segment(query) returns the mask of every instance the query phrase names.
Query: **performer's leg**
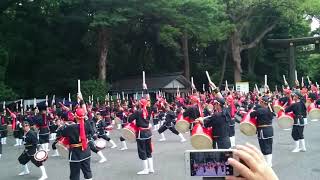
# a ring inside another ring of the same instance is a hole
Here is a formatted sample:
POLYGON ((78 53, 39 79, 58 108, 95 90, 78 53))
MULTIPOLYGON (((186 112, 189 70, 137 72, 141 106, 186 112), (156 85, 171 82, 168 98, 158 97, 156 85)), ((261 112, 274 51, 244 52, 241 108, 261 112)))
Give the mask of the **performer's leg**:
POLYGON ((299 144, 299 130, 298 126, 294 125, 293 126, 292 131, 292 135, 291 133, 293 140, 294 138, 295 144, 295 149, 292 150, 292 152, 298 152, 300 151, 299 144))
POLYGON ((80 162, 71 162, 69 163, 70 167, 70 180, 80 180, 80 162))
POLYGON ((46 151, 48 151, 46 152, 50 151, 49 146, 49 134, 45 134, 47 135, 43 135, 42 137, 45 150, 46 151))
POLYGON ((304 133, 303 135, 304 131, 304 126, 299 126, 299 139, 301 150, 302 152, 306 152, 306 148, 305 144, 304 133))
POLYGON ((1 141, 0 146, 0 160, 2 156, 2 144, 3 138, 0 137, 1 141))
POLYGON ((112 147, 110 148, 116 148, 117 146, 113 140, 105 134, 103 135, 99 136, 112 144, 112 147))
POLYGON ((273 138, 268 138, 270 139, 261 139, 257 140, 259 141, 260 148, 262 153, 265 157, 267 163, 271 168, 272 166, 272 152, 273 138))
POLYGON ((122 146, 121 150, 120 148, 121 151, 129 149, 127 147, 127 145, 125 140, 121 135, 120 139, 122 146))
POLYGON ((58 141, 57 140, 52 143, 52 147, 54 154, 51 156, 56 157, 54 156, 59 156, 59 153, 56 147, 56 145, 58 141))
POLYGON ((163 132, 167 130, 167 127, 164 125, 163 125, 158 129, 158 133, 161 135, 161 139, 158 140, 160 141, 165 141, 166 139, 163 132))
POLYGON ((153 161, 152 154, 153 149, 152 144, 151 138, 145 141, 146 145, 146 152, 148 160, 148 165, 149 173, 154 173, 153 161))
POLYGON ((213 144, 212 145, 213 149, 216 149, 217 147, 217 141, 215 137, 213 140, 213 144))
POLYGON ((233 147, 235 146, 235 126, 229 126, 229 135, 232 148, 233 147))
POLYGON ((16 144, 15 142, 14 146, 19 146, 19 133, 16 129, 13 133, 15 140, 16 144))
POLYGON ((169 128, 170 131, 175 134, 179 136, 181 140, 179 141, 181 142, 185 142, 186 140, 183 135, 184 134, 179 133, 174 126, 173 126, 169 128))
POLYGON ((143 170, 137 173, 138 175, 142 175, 149 174, 148 163, 147 157, 146 146, 145 140, 143 140, 137 139, 137 146, 139 158, 142 160, 143 166, 143 170))
POLYGON ((44 180, 48 178, 45 167, 43 165, 39 167, 41 171, 42 175, 39 179, 40 180, 44 180))
POLYGON ((92 179, 92 173, 90 165, 90 158, 85 160, 81 162, 80 163, 80 167, 81 169, 85 179, 87 180, 92 179))
POLYGON ((30 157, 25 153, 23 153, 19 156, 18 160, 21 165, 23 165, 23 170, 20 174, 19 172, 19 176, 26 175, 30 173, 30 171, 29 171, 27 163, 30 161, 30 157))
POLYGON ((217 143, 218 149, 227 149, 231 148, 230 138, 228 137, 221 137, 217 138, 217 143))
POLYGON ((153 131, 157 131, 159 128, 159 119, 158 118, 154 118, 153 121, 154 128, 153 131))
MULTIPOLYGON (((7 142, 6 142, 8 130, 6 129, 5 128, 3 140, 3 144, 7 144, 7 142)), ((6 128, 7 128, 7 127, 6 126, 6 128)))

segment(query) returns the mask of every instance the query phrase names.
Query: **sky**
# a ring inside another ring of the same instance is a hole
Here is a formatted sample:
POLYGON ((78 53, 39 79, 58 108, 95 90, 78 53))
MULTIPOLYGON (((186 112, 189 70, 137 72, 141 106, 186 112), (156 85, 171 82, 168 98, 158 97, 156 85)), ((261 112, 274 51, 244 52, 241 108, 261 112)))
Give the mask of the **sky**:
POLYGON ((313 31, 320 27, 320 20, 315 18, 312 18, 311 29, 311 31, 313 31))

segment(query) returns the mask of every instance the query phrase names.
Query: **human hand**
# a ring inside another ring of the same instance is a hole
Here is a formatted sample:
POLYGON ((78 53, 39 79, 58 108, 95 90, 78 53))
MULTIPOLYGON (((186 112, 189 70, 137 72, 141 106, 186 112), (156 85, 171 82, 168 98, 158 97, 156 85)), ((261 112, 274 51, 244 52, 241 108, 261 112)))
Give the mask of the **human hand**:
POLYGON ((229 158, 228 161, 229 164, 234 167, 235 171, 239 172, 239 174, 243 177, 239 177, 231 176, 226 177, 226 180, 278 180, 278 178, 274 171, 268 165, 264 158, 263 154, 256 147, 252 145, 247 143, 246 146, 240 145, 238 145, 234 151, 235 156, 236 156, 240 157, 238 158, 244 161, 246 165, 243 164, 236 160, 232 158, 229 158))
POLYGON ((77 93, 77 98, 79 101, 83 100, 83 98, 82 93, 77 93))
POLYGON ((143 83, 143 89, 146 90, 147 88, 147 84, 145 83, 143 83))

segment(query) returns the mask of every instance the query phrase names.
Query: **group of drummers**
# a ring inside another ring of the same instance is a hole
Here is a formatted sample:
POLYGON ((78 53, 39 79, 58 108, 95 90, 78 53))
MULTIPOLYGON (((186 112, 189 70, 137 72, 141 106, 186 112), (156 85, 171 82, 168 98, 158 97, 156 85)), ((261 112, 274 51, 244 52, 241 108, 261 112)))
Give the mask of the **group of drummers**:
POLYGON ((240 93, 227 88, 223 91, 219 90, 213 83, 209 82, 211 92, 199 92, 194 89, 190 95, 182 97, 178 91, 175 98, 170 104, 160 91, 156 96, 156 102, 152 105, 146 88, 144 88, 145 97, 140 99, 120 97, 113 101, 107 97, 104 104, 94 106, 90 103, 85 103, 80 93, 77 97, 78 104, 72 107, 68 105, 51 103, 51 106, 39 107, 23 112, 13 112, 5 106, 0 121, 0 156, 2 152, 2 145, 6 144, 8 125, 12 129, 15 140, 14 146, 20 146, 24 145, 25 149, 18 159, 19 163, 23 166, 23 171, 18 175, 26 175, 30 173, 27 163, 30 161, 41 169, 42 175, 39 180, 48 179, 43 163, 47 160, 50 140, 52 140, 53 156, 65 156, 69 160, 71 180, 80 180, 80 168, 82 171, 85 179, 93 179, 90 164, 91 151, 97 154, 100 158, 99 164, 107 160, 101 151, 108 146, 107 142, 111 143, 111 148, 117 147, 114 141, 109 137, 113 130, 118 128, 121 132, 120 138, 122 151, 128 149, 126 141, 136 141, 137 145, 138 155, 141 160, 143 169, 136 174, 140 175, 154 173, 152 154, 153 150, 152 139, 152 131, 157 131, 161 137, 158 141, 165 141, 164 132, 168 129, 179 137, 181 142, 186 142, 184 134, 190 133, 192 146, 196 149, 210 149, 214 148, 227 149, 235 146, 235 124, 240 122, 240 131, 246 135, 257 135, 260 148, 268 164, 272 167, 273 121, 275 116, 280 127, 286 129, 291 128, 295 147, 292 152, 304 152, 306 149, 303 131, 308 117, 315 119, 320 115, 318 107, 320 100, 318 100, 319 88, 310 82, 306 86, 302 83, 290 88, 286 83, 281 92, 277 90, 272 93, 266 85, 265 91, 261 92, 257 89, 249 93, 240 93))

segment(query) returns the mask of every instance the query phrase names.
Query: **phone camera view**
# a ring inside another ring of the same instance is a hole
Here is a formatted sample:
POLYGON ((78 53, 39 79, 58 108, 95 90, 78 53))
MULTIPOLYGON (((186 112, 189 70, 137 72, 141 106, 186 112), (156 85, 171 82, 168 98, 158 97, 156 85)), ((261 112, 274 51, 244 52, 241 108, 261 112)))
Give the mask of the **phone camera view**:
POLYGON ((232 157, 232 152, 190 152, 190 164, 191 176, 200 176, 217 177, 233 175, 233 167, 228 164, 227 160, 232 157))

